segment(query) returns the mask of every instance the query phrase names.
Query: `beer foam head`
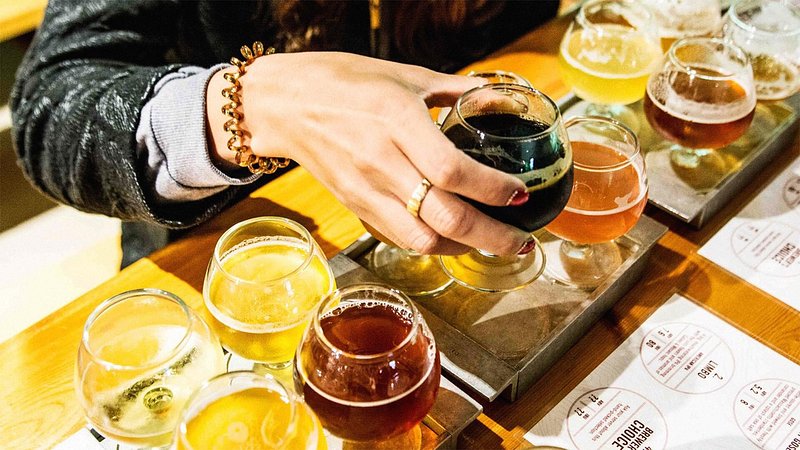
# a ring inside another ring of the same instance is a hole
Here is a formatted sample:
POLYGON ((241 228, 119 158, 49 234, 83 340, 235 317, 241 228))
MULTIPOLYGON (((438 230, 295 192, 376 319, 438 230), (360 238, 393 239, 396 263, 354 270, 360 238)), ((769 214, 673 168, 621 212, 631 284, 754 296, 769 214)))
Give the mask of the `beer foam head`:
POLYGON ((737 82, 748 92, 736 100, 716 103, 705 101, 694 100, 675 89, 675 85, 671 82, 669 74, 660 73, 653 76, 647 86, 647 94, 654 103, 671 116, 692 122, 710 124, 731 122, 747 115, 755 108, 756 100, 752 87, 740 80, 737 82))

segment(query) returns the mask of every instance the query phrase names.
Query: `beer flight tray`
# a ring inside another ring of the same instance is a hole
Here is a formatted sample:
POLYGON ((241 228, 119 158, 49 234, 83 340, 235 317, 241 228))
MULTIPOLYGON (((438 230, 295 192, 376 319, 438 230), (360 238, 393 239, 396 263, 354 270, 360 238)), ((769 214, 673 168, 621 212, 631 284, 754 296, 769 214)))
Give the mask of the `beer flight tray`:
MULTIPOLYGON (((587 291, 554 283, 543 277, 523 289, 506 293, 487 293, 475 291, 454 283, 438 295, 413 298, 433 333, 440 351, 443 371, 457 382, 489 402, 500 396, 513 402, 556 362, 639 278, 654 245, 666 233, 667 228, 644 214, 635 227, 617 241, 621 250, 622 265, 596 289, 587 291)), ((368 233, 330 261, 338 282, 380 281, 377 276, 368 271, 366 261, 378 241, 368 233)), ((545 231, 538 231, 537 235, 544 246, 559 244, 557 239, 545 231)))
MULTIPOLYGON (((746 187, 751 179, 793 141, 800 117, 800 93, 782 102, 759 102, 753 121, 747 132, 733 144, 717 150, 710 151, 698 161, 685 160, 681 163, 671 158, 670 143, 661 138, 649 124, 644 114, 641 101, 630 106, 636 116, 632 127, 639 137, 641 148, 645 155, 649 187, 649 203, 682 221, 699 229, 736 194, 746 187)), ((561 99, 558 104, 565 118, 583 114, 587 103, 570 93, 561 99)))

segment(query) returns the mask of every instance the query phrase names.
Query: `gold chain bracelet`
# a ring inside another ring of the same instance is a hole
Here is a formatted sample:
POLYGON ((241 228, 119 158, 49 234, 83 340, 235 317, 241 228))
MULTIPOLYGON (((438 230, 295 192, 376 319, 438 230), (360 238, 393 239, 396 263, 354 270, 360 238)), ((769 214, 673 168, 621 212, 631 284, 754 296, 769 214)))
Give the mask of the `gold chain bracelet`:
POLYGON ((224 78, 232 85, 222 90, 222 95, 231 102, 222 106, 222 112, 229 118, 224 125, 224 130, 231 133, 231 137, 227 143, 227 148, 236 153, 235 160, 240 167, 247 167, 253 174, 271 174, 281 168, 287 167, 291 161, 287 158, 265 157, 255 155, 250 147, 243 142, 245 133, 240 125, 244 115, 238 110, 242 103, 239 94, 241 87, 239 80, 246 72, 246 68, 257 58, 265 54, 268 55, 274 53, 275 49, 270 47, 265 51, 262 43, 256 40, 251 48, 242 45, 240 52, 246 60, 242 61, 235 57, 231 58, 231 64, 237 67, 239 71, 223 73, 224 78))

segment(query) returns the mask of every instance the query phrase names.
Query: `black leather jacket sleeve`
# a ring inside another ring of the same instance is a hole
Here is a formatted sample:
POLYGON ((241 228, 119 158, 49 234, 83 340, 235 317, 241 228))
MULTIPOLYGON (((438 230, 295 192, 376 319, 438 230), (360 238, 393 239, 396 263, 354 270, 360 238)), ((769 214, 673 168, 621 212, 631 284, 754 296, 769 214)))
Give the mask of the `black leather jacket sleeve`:
POLYGON ((118 217, 124 220, 142 220, 174 228, 188 227, 209 218, 231 200, 236 190, 230 188, 204 200, 166 206, 155 204, 153 188, 143 180, 147 154, 137 154, 135 135, 142 108, 152 95, 156 82, 166 74, 181 67, 169 61, 175 59, 179 17, 188 13, 186 5, 194 3, 175 0, 50 0, 44 19, 18 72, 11 98, 14 142, 22 169, 31 182, 49 197, 82 210, 118 217))

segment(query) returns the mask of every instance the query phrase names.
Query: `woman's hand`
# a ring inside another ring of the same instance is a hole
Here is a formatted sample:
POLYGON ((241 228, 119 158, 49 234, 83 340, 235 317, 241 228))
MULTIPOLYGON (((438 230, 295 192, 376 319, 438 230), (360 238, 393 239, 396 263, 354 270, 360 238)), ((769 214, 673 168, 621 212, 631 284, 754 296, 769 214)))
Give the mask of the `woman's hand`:
MULTIPOLYGON (((250 146, 256 155, 290 158, 298 162, 322 183, 347 207, 397 245, 428 254, 458 254, 473 246, 503 256, 517 253, 527 241, 529 234, 488 217, 461 199, 456 194, 490 205, 501 206, 527 196, 523 181, 481 164, 454 147, 431 120, 428 107, 452 105, 461 93, 484 82, 480 79, 437 73, 421 67, 401 64, 344 53, 309 53, 278 54, 257 58, 240 79, 243 119, 242 128, 250 133, 250 146), (417 219, 406 210, 406 203, 424 176, 433 185, 421 205, 417 219)), ((219 91, 229 84, 222 77, 224 70, 212 76, 207 93, 207 108, 212 156, 232 162, 234 155, 225 147, 229 135, 221 128, 226 119, 219 109, 225 102, 219 91)))

